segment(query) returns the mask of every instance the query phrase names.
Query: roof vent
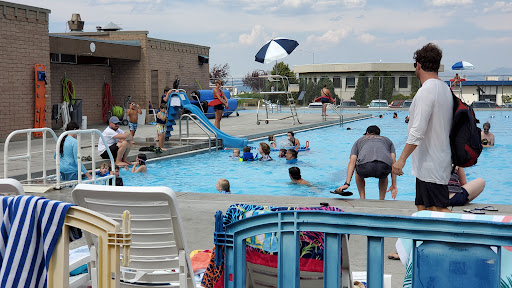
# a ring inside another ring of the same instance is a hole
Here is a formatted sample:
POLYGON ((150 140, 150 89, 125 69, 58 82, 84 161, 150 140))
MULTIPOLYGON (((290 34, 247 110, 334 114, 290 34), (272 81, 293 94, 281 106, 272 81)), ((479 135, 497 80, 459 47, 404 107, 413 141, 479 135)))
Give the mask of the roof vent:
POLYGON ((102 30, 105 31, 117 31, 122 30, 122 28, 115 24, 111 22, 110 23, 103 27, 102 30))
POLYGON ((97 32, 102 32, 102 27, 100 26, 96 26, 97 32))
POLYGON ((80 14, 74 13, 76 14, 72 14, 72 17, 70 21, 68 21, 68 26, 70 30, 70 31, 77 32, 82 32, 83 30, 84 25, 84 21, 81 21, 81 19, 80 14))

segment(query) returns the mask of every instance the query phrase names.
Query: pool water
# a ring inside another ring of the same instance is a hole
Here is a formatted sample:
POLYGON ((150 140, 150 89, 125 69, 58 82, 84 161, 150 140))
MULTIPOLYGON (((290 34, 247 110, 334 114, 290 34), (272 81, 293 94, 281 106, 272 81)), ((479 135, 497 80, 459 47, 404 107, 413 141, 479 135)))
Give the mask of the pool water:
MULTIPOLYGON (((287 165, 285 160, 277 157, 277 152, 270 153, 274 161, 268 162, 240 162, 230 157, 233 151, 221 151, 171 159, 148 162, 148 174, 134 174, 122 169, 121 174, 126 185, 168 186, 175 191, 187 192, 215 193, 216 182, 220 177, 230 180, 232 194, 293 196, 339 197, 328 192, 340 186, 345 182, 347 166, 353 143, 364 134, 368 125, 379 125, 382 135, 391 139, 394 143, 398 158, 405 145, 407 137, 407 124, 403 121, 409 111, 397 111, 398 119, 392 119, 392 109, 383 113, 385 118, 375 118, 346 123, 343 127, 335 126, 296 133, 296 138, 300 140, 302 145, 309 141, 310 151, 299 153, 297 165, 287 165), (288 167, 297 166, 301 169, 302 177, 313 184, 312 188, 291 183, 288 174, 288 167)), ((482 124, 487 121, 491 123, 491 132, 495 135, 496 143, 495 147, 485 148, 475 166, 466 168, 467 181, 477 178, 484 178, 486 182, 486 189, 473 203, 509 204, 512 199, 511 193, 512 179, 507 173, 511 173, 512 137, 512 111, 496 111, 477 111, 476 115, 482 124)), ((411 174, 411 162, 409 158, 404 169, 405 175, 398 177, 398 193, 397 200, 413 201, 415 197, 415 179, 411 174)), ((366 182, 366 199, 378 199, 378 179, 370 178, 366 182)), ((359 198, 354 176, 351 181, 352 185, 348 190, 355 194, 348 198, 359 198)), ((285 136, 277 137, 277 142, 284 141, 285 136)), ((252 146, 258 146, 259 140, 248 144, 252 146)), ((391 195, 387 192, 386 199, 391 199, 391 195)), ((379 115, 375 111, 367 111, 379 115)))

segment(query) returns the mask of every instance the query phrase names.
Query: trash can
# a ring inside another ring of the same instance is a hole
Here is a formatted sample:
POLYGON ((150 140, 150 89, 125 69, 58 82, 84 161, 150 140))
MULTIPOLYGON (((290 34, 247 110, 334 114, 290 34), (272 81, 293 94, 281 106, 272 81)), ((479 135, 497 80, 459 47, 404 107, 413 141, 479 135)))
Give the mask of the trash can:
POLYGON ((70 102, 69 107, 70 105, 69 110, 71 121, 73 121, 78 124, 79 127, 81 127, 82 119, 82 99, 75 99, 74 102, 74 104, 72 104, 73 101, 70 102))
POLYGON ((138 114, 138 118, 137 123, 139 125, 145 125, 146 115, 146 109, 141 109, 142 114, 138 114))
POLYGON ((82 116, 82 122, 80 127, 82 127, 79 129, 83 130, 87 129, 87 116, 82 116))

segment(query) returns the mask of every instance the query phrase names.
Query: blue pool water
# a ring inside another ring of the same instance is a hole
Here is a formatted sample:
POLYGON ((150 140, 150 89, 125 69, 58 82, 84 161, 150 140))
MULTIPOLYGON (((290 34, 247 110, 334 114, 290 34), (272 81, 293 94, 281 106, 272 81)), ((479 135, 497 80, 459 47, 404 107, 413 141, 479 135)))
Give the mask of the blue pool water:
MULTIPOLYGON (((295 165, 300 167, 303 178, 311 182, 315 187, 302 186, 291 183, 288 174, 289 165, 284 160, 277 157, 277 152, 271 152, 274 162, 239 162, 230 157, 232 151, 221 151, 174 159, 153 161, 148 164, 148 174, 132 174, 125 170, 120 171, 126 185, 168 186, 176 191, 187 192, 216 193, 215 186, 217 179, 226 178, 230 181, 232 193, 237 194, 263 195, 337 197, 329 192, 344 183, 346 176, 346 170, 353 143, 364 133, 367 126, 378 125, 381 129, 381 135, 388 137, 394 142, 398 159, 407 138, 407 124, 403 123, 408 111, 397 111, 399 119, 391 119, 392 110, 383 112, 384 118, 375 118, 347 123, 342 127, 336 126, 297 133, 296 137, 304 144, 308 139, 311 151, 299 153, 299 162, 295 165)), ((509 158, 512 154, 512 117, 512 111, 477 111, 476 113, 482 124, 488 120, 491 124, 491 132, 496 136, 496 146, 484 149, 477 165, 466 169, 468 181, 480 177, 484 178, 487 183, 484 192, 473 202, 478 203, 509 204, 512 199, 511 193, 512 179, 509 175, 512 166, 509 158)), ((404 169, 405 175, 398 177, 398 193, 397 200, 413 201, 415 197, 415 179, 410 173, 410 159, 404 169)), ((377 179, 369 178, 366 182, 366 199, 378 199, 377 179)), ((359 198, 353 177, 350 189, 355 194, 349 198, 359 198)), ((259 140, 249 144, 258 147, 259 140)), ((277 136, 277 143, 285 138, 277 136)), ((391 199, 389 192, 386 199, 391 199)), ((373 111, 375 115, 379 112, 373 111)))

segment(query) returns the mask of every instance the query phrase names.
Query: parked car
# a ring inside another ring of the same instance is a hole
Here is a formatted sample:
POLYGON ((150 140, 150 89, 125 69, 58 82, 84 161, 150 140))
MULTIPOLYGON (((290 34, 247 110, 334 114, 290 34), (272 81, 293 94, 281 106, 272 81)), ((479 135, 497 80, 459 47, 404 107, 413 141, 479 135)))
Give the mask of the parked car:
POLYGON ((350 108, 354 108, 358 107, 357 102, 356 104, 356 100, 343 100, 340 105, 337 106, 339 107, 350 108))
POLYGON ((394 100, 394 102, 393 100, 389 106, 389 108, 401 108, 404 102, 404 100, 394 100))
POLYGON ((505 105, 504 103, 504 108, 512 108, 512 103, 506 103, 505 105))
POLYGON ((372 100, 368 106, 368 108, 379 108, 377 107, 384 108, 388 108, 388 104, 387 100, 382 100, 382 99, 380 100, 372 100))
POLYGON ((411 106, 412 102, 412 100, 405 100, 403 104, 402 103, 402 108, 409 108, 411 106))
POLYGON ((472 108, 499 108, 499 107, 495 102, 489 101, 474 101, 471 105, 472 108))

